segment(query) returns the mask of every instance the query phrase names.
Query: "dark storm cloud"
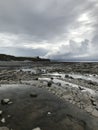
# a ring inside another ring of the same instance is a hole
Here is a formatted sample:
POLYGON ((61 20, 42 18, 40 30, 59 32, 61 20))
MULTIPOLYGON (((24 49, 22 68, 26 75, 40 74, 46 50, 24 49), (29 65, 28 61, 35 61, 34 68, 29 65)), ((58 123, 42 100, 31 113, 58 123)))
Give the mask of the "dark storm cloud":
POLYGON ((36 0, 13 0, 15 1, 11 0, 0 0, 0 31, 3 32, 13 33, 20 34, 26 34, 32 36, 33 36, 38 40, 50 40, 53 38, 54 40, 54 38, 67 32, 71 24, 73 24, 78 16, 79 16, 81 12, 83 13, 87 9, 91 7, 92 9, 92 5, 85 1, 83 3, 83 0, 74 0, 76 1, 70 0, 40 0, 42 1, 36 0))
POLYGON ((46 57, 65 59, 66 59, 66 57, 70 59, 73 59, 77 57, 77 59, 81 59, 83 57, 88 57, 88 58, 97 55, 97 49, 93 49, 93 43, 98 48, 97 44, 98 40, 96 37, 97 37, 98 31, 98 1, 96 0, 0 0, 0 48, 1 46, 0 53, 2 53, 3 52, 16 55, 24 55, 29 56, 29 55, 33 56, 38 55, 46 57), (8 51, 7 47, 10 47, 11 49, 12 50, 8 51), (25 48, 24 45, 29 46, 29 48, 25 48), (48 47, 43 47, 46 43, 48 47), (90 54, 91 50, 93 52, 91 56, 90 54), (69 41, 69 45, 65 44, 69 41), (35 45, 39 45, 41 47, 39 47, 35 45), (65 51, 63 48, 65 45, 65 51), (89 40, 84 40, 87 39, 89 40), (31 49, 30 47, 31 44, 31 49))

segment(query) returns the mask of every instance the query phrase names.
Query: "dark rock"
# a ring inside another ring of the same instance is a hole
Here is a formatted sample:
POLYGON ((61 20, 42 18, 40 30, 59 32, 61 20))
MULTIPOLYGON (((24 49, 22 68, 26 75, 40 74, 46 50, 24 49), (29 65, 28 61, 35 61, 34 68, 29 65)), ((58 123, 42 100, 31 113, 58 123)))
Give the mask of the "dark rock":
POLYGON ((79 86, 78 85, 79 90, 82 90, 80 91, 84 90, 85 90, 85 89, 79 86))
POLYGON ((88 84, 92 85, 96 85, 95 82, 89 81, 89 83, 88 84))
POLYGON ((90 100, 92 105, 95 106, 96 106, 96 103, 94 99, 92 97, 90 100))
POLYGON ((95 108, 98 112, 98 106, 97 106, 95 108))
POLYGON ((68 76, 66 73, 65 78, 69 78, 69 74, 68 76))
POLYGON ((38 80, 38 78, 33 79, 36 80, 38 80))
POLYGON ((51 87, 52 86, 52 82, 50 81, 47 83, 48 87, 51 87))
POLYGON ((65 78, 75 79, 73 77, 67 74, 66 73, 65 78))
POLYGON ((55 78, 51 77, 51 81, 52 80, 55 78))
POLYGON ((69 76, 70 79, 75 79, 71 76, 69 76))
POLYGON ((61 86, 61 83, 59 82, 56 84, 59 86, 61 86))
POLYGON ((39 96, 35 93, 31 93, 30 96, 31 97, 35 98, 35 97, 39 96))

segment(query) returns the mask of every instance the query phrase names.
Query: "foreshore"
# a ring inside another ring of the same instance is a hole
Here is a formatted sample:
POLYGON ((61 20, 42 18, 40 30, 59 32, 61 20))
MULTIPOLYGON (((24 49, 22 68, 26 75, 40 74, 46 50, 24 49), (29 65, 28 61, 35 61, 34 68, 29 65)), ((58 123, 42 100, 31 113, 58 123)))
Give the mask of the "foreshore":
MULTIPOLYGON (((68 66, 73 68, 74 66, 78 64, 71 64, 65 67, 64 64, 60 63, 55 65, 53 64, 34 64, 27 66, 27 62, 26 65, 18 67, 10 68, 10 65, 4 68, 0 69, 0 98, 1 102, 0 107, 0 130, 55 130, 53 129, 60 130, 96 130, 98 129, 98 94, 97 90, 98 81, 98 77, 97 73, 84 73, 84 69, 83 68, 83 73, 71 71, 69 71, 66 69, 68 66)), ((80 64, 80 68, 84 67, 80 64)), ((89 71, 89 66, 88 69, 89 71)))

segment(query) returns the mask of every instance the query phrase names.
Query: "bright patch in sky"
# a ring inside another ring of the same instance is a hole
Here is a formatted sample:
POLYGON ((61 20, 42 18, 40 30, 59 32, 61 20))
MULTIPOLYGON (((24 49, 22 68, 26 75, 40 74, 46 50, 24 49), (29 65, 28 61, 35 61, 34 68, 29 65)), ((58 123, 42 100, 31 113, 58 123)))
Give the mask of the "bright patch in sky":
POLYGON ((85 13, 86 14, 82 14, 78 19, 79 22, 89 22, 89 18, 87 14, 85 13))

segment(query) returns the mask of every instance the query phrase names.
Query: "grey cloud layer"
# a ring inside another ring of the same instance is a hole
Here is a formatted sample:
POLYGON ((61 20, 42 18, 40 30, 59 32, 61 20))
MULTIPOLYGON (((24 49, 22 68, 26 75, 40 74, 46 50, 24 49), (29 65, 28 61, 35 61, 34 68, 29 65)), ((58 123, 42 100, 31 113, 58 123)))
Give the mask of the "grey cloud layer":
POLYGON ((35 56, 39 56, 39 54, 42 58, 45 54, 46 56, 47 51, 45 49, 39 48, 35 49, 25 48, 11 47, 3 47, 5 48, 1 47, 0 50, 1 54, 2 53, 18 56, 29 56, 27 57, 35 56))
MULTIPOLYGON (((98 48, 97 44, 98 40, 97 36, 98 32, 98 23, 97 25, 98 19, 98 13, 97 15, 98 9, 98 4, 97 0, 0 0, 0 33, 6 35, 14 35, 18 38, 15 40, 11 39, 8 43, 6 42, 6 38, 4 39, 3 40, 1 44, 10 44, 10 42, 12 43, 11 48, 14 48, 11 50, 12 54, 19 55, 17 54, 24 55, 35 55, 33 56, 37 55, 59 59, 72 59, 77 56, 77 59, 81 59, 82 55, 85 59, 84 55, 87 55, 87 57, 91 57, 90 54, 90 46, 94 44, 98 48), (32 44, 44 44, 45 41, 51 45, 51 48, 49 48, 45 50, 45 48, 31 49, 26 49, 22 48, 22 46, 32 44), (77 20, 81 15, 86 13, 90 15, 88 21, 82 21, 78 22, 77 20), (78 34, 78 31, 80 28, 80 36, 82 40, 80 41, 76 41, 75 39, 79 37, 76 34, 74 39, 74 35, 69 32, 73 32, 76 28, 78 34), (53 47, 52 49, 52 44, 57 44, 58 47, 58 51, 55 51, 53 47), (66 45, 66 41, 69 41, 69 45, 67 47, 66 45), (62 41, 64 42, 60 47, 58 46, 62 41), (19 48, 14 49, 17 44, 19 48), (88 28, 91 27, 91 29, 86 31, 86 28, 90 29, 88 28), (65 46, 65 50, 61 47, 64 46, 65 46), (67 48, 70 50, 66 51, 66 49, 67 48), (81 27, 85 27, 82 29, 81 31, 81 27), (63 53, 62 55, 62 51, 63 49, 63 53), (84 40, 87 39, 89 40, 84 40), (59 44, 56 43, 58 42, 59 44), (20 44, 20 49, 19 47, 20 44)), ((8 54, 7 48, 2 46, 1 50, 0 53, 1 53, 3 48, 5 53, 7 52, 8 54)), ((92 51, 95 50, 93 47, 92 51)), ((3 45, 6 46, 8 45, 3 45)), ((97 56, 97 51, 96 54, 97 56)))
POLYGON ((71 24, 73 24, 78 16, 79 16, 81 11, 84 12, 85 12, 86 9, 91 8, 88 6, 92 6, 87 3, 88 2, 83 2, 83 0, 74 0, 76 1, 70 0, 41 0, 39 3, 39 0, 16 0, 12 1, 14 0, 0 0, 0 30, 3 32, 9 32, 13 33, 33 35, 34 36, 38 38, 36 39, 49 39, 54 38, 67 32, 71 24))

